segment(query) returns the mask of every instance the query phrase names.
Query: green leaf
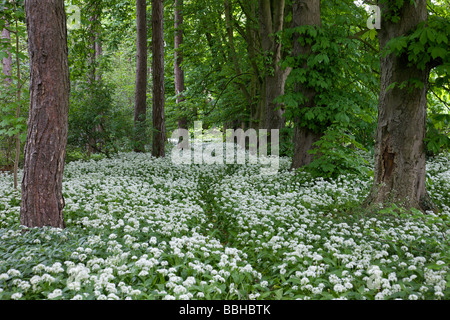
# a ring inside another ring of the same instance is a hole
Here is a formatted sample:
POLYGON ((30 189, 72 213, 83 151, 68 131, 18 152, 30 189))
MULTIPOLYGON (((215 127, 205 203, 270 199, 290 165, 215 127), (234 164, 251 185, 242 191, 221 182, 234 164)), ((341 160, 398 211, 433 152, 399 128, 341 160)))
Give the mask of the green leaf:
POLYGON ((433 59, 436 59, 438 57, 445 58, 448 52, 446 49, 438 47, 433 47, 435 48, 431 48, 431 55, 433 59))
POLYGON ((315 116, 312 110, 310 109, 305 115, 305 119, 307 120, 311 120, 315 118, 315 116))
POLYGON ((308 32, 311 37, 315 38, 317 35, 317 30, 314 28, 309 28, 308 32))
POLYGON ((391 41, 390 46, 392 50, 399 51, 399 52, 403 50, 402 49, 407 47, 407 39, 404 37, 400 37, 391 41))
POLYGON ((448 42, 448 36, 447 38, 446 34, 442 33, 438 33, 436 37, 436 42, 439 44, 443 43, 447 44, 448 42))
POLYGON ((436 35, 434 30, 430 28, 426 29, 427 31, 427 36, 428 40, 431 40, 429 41, 434 42, 436 38, 436 35))
POLYGON ((428 41, 427 34, 426 30, 423 30, 420 36, 420 39, 419 40, 422 45, 425 45, 427 42, 428 41))
POLYGON ((386 89, 386 92, 393 89, 397 86, 398 83, 396 82, 391 83, 386 89))
POLYGON ((281 300, 283 296, 283 289, 277 289, 279 290, 275 291, 275 296, 277 300, 281 300))
POLYGON ((413 52, 416 56, 425 51, 425 47, 419 43, 414 43, 410 45, 409 50, 413 52))

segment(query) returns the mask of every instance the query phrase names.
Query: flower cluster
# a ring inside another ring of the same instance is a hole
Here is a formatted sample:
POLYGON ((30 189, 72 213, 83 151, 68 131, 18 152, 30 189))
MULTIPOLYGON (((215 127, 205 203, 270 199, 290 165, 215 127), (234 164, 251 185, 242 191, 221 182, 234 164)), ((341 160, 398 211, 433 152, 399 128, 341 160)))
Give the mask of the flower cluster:
POLYGON ((0 174, 0 299, 113 299, 349 299, 448 299, 450 294, 447 284, 449 267, 448 220, 450 213, 450 157, 440 157, 430 162, 428 182, 431 195, 443 212, 426 216, 400 216, 393 213, 369 213, 355 210, 366 196, 372 182, 371 178, 352 175, 342 176, 335 180, 313 179, 306 173, 296 173, 289 170, 290 159, 280 158, 280 169, 277 175, 261 175, 261 164, 233 165, 174 165, 169 159, 156 159, 144 154, 123 153, 112 159, 72 162, 66 166, 64 184, 66 230, 43 228, 24 231, 19 224, 20 192, 13 191, 11 175, 0 174))

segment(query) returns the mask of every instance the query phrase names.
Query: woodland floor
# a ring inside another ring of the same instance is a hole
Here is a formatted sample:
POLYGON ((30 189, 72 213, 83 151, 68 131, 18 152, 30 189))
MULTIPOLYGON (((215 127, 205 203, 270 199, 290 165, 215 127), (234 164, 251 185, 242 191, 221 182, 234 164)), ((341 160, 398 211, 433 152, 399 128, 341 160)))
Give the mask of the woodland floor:
POLYGON ((19 223, 20 192, 12 189, 12 175, 0 172, 0 299, 279 299, 450 299, 449 274, 450 157, 445 155, 428 162, 428 188, 433 198, 442 210, 437 214, 408 213, 394 206, 369 212, 359 208, 371 184, 370 176, 345 175, 334 180, 314 179, 305 173, 294 173, 289 170, 290 159, 280 159, 280 171, 275 175, 261 175, 261 165, 173 165, 171 158, 155 159, 146 154, 122 153, 111 159, 71 162, 66 166, 64 184, 66 230, 38 228, 24 234, 19 223))

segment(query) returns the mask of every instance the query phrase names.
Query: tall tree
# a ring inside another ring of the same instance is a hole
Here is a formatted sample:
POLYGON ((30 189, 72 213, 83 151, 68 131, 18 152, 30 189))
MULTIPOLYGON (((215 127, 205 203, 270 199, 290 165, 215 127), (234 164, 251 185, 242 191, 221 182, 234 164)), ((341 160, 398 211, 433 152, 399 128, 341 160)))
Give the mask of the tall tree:
MULTIPOLYGON (((19 118, 21 106, 20 105, 22 92, 20 58, 19 35, 20 35, 19 31, 18 24, 17 10, 16 3, 14 3, 15 18, 16 40, 16 74, 17 80, 16 103, 17 103, 16 110, 16 119, 19 118)), ((20 131, 15 136, 15 146, 16 144, 14 167, 13 173, 14 179, 14 188, 17 189, 18 187, 18 174, 20 155, 21 144, 20 139, 20 131)))
MULTIPOLYGON (((312 161, 313 156, 307 152, 313 148, 313 144, 319 140, 322 134, 314 131, 307 127, 300 125, 301 121, 297 115, 295 120, 294 137, 294 152, 292 164, 292 168, 296 169, 308 164, 312 161)), ((302 26, 308 26, 321 27, 321 11, 320 0, 293 0, 293 11, 292 28, 296 28, 302 26)), ((315 87, 300 83, 296 83, 294 91, 303 95, 303 101, 299 104, 299 108, 311 108, 315 106, 315 99, 317 92, 315 87)), ((293 48, 292 53, 293 57, 304 56, 302 68, 308 68, 307 63, 307 56, 311 54, 311 44, 305 42, 302 44, 299 40, 300 34, 296 32, 293 35, 293 48)))
POLYGON ((101 18, 102 6, 101 2, 95 0, 91 0, 87 5, 89 9, 89 13, 90 15, 89 19, 90 23, 89 28, 90 35, 89 39, 90 43, 89 58, 89 79, 90 83, 94 83, 94 81, 101 81, 101 74, 100 70, 99 65, 100 58, 102 54, 101 33, 101 18))
MULTIPOLYGON (((240 77, 244 74, 240 65, 240 62, 237 54, 236 49, 234 38, 234 30, 233 26, 234 22, 233 15, 233 5, 232 1, 228 0, 224 0, 224 6, 226 27, 228 40, 228 55, 232 62, 236 77, 240 77)), ((246 84, 241 81, 237 81, 237 86, 242 93, 248 105, 250 113, 255 109, 254 105, 256 101, 252 96, 246 84)), ((245 125, 241 125, 242 129, 245 125)))
MULTIPOLYGON (((12 83, 12 56, 10 51, 8 49, 7 54, 7 56, 2 59, 2 70, 5 77, 5 82, 9 87, 12 83)), ((10 26, 8 21, 6 21, 5 24, 5 29, 4 27, 1 33, 1 39, 9 44, 11 41, 11 34, 9 28, 10 26)))
POLYGON ((146 0, 136 0, 137 26, 137 40, 136 44, 137 50, 136 78, 135 93, 134 125, 135 127, 135 139, 134 152, 145 152, 146 132, 145 128, 147 107, 147 70, 148 64, 147 41, 147 16, 146 12, 147 8, 146 0))
MULTIPOLYGON (((10 49, 6 51, 7 56, 2 59, 2 70, 4 77, 4 83, 7 89, 11 91, 12 85, 12 55, 10 49)), ((6 20, 6 16, 2 18, 5 19, 5 28, 2 29, 1 36, 2 41, 6 42, 8 48, 10 47, 11 43, 11 33, 9 29, 10 27, 9 21, 6 20)), ((14 165, 14 187, 16 190, 18 185, 17 180, 17 170, 16 168, 18 164, 17 157, 18 156, 17 151, 17 144, 16 146, 16 155, 14 165)))
MULTIPOLYGON (((174 50, 175 48, 174 67, 175 85, 176 103, 181 106, 184 100, 183 93, 185 89, 185 79, 184 70, 182 69, 183 57, 183 52, 181 47, 183 44, 183 24, 184 20, 183 9, 183 0, 175 0, 175 14, 174 21, 175 33, 174 50)), ((187 129, 188 125, 186 115, 182 114, 178 119, 178 127, 181 129, 187 129)))
POLYGON ((63 0, 25 0, 25 8, 28 36, 28 44, 30 60, 30 102, 27 137, 25 148, 25 158, 22 185, 22 199, 20 213, 20 223, 28 227, 39 227, 48 226, 60 228, 65 228, 63 215, 64 201, 62 190, 62 183, 66 151, 68 123, 69 95, 70 87, 68 61, 66 18, 63 0))
MULTIPOLYGON (((238 59, 237 52, 232 50, 235 54, 234 62, 236 74, 241 74, 250 71, 251 76, 251 80, 242 87, 240 82, 240 89, 246 99, 249 106, 249 127, 256 129, 266 127, 265 111, 266 107, 264 103, 266 100, 264 96, 265 80, 263 68, 260 67, 260 60, 261 56, 258 53, 262 51, 262 47, 260 35, 260 24, 258 20, 258 1, 238 1, 241 10, 245 17, 245 24, 242 28, 236 18, 233 21, 233 15, 229 14, 230 25, 227 29, 229 35, 234 33, 233 26, 235 27, 239 34, 245 41, 247 57, 249 68, 241 71, 239 67, 236 72, 236 62, 238 59)), ((225 9, 225 17, 227 20, 227 12, 225 9)), ((229 7, 232 7, 232 2, 230 2, 229 7)), ((225 0, 225 4, 230 1, 225 0)))
MULTIPOLYGON (((385 56, 381 55, 381 85, 375 155, 375 170, 374 183, 367 203, 377 203, 400 202, 407 208, 419 208, 425 211, 433 207, 426 189, 426 164, 424 140, 426 131, 427 87, 431 64, 427 64, 424 68, 409 64, 407 54, 396 55, 395 53, 390 53, 385 56)), ((416 29, 421 22, 427 21, 427 0, 422 0, 397 2, 390 2, 381 0, 377 2, 381 9, 382 14, 381 27, 378 33, 380 49, 386 49, 388 42, 396 38, 408 35, 416 29)))
MULTIPOLYGON (((91 0, 87 5, 90 10, 90 34, 89 67, 90 69, 88 82, 96 87, 101 84, 102 76, 100 62, 103 50, 101 39, 101 30, 102 28, 101 23, 102 3, 96 0, 91 0)), ((87 148, 88 155, 95 153, 102 149, 103 141, 90 136, 87 148)), ((100 118, 100 122, 96 127, 91 130, 94 132, 102 132, 102 126, 103 118, 100 118)))
POLYGON ((259 0, 259 8, 260 36, 264 55, 265 71, 265 78, 262 96, 262 101, 263 105, 262 110, 265 123, 264 127, 267 129, 282 129, 285 125, 284 111, 281 104, 274 102, 275 99, 284 94, 286 79, 289 73, 290 69, 283 69, 280 65, 282 57, 282 45, 280 37, 276 35, 283 30, 286 4, 285 0, 259 0))
POLYGON ((152 47, 153 59, 152 63, 153 75, 153 131, 152 154, 155 157, 165 157, 165 142, 166 138, 165 119, 165 94, 164 71, 164 40, 163 15, 164 9, 163 4, 163 0, 152 0, 152 47))

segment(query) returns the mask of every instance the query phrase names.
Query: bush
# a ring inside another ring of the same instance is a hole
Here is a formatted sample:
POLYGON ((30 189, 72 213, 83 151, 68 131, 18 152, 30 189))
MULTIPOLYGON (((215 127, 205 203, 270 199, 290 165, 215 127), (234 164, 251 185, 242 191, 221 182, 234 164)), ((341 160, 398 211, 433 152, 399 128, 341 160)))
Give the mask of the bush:
POLYGON ((325 133, 319 141, 315 143, 316 148, 309 152, 318 156, 308 165, 304 169, 308 171, 315 177, 335 178, 343 174, 354 173, 367 175, 371 171, 368 167, 368 162, 362 155, 361 151, 367 151, 362 145, 355 140, 354 136, 343 128, 338 126, 332 126, 327 129, 325 133))
POLYGON ((87 148, 94 153, 101 153, 108 156, 121 150, 129 150, 133 127, 131 120, 132 118, 127 112, 118 108, 114 104, 112 99, 114 88, 101 82, 95 82, 91 84, 87 83, 80 83, 71 93, 69 117, 69 129, 68 142, 69 146, 81 150, 85 150, 87 148))

